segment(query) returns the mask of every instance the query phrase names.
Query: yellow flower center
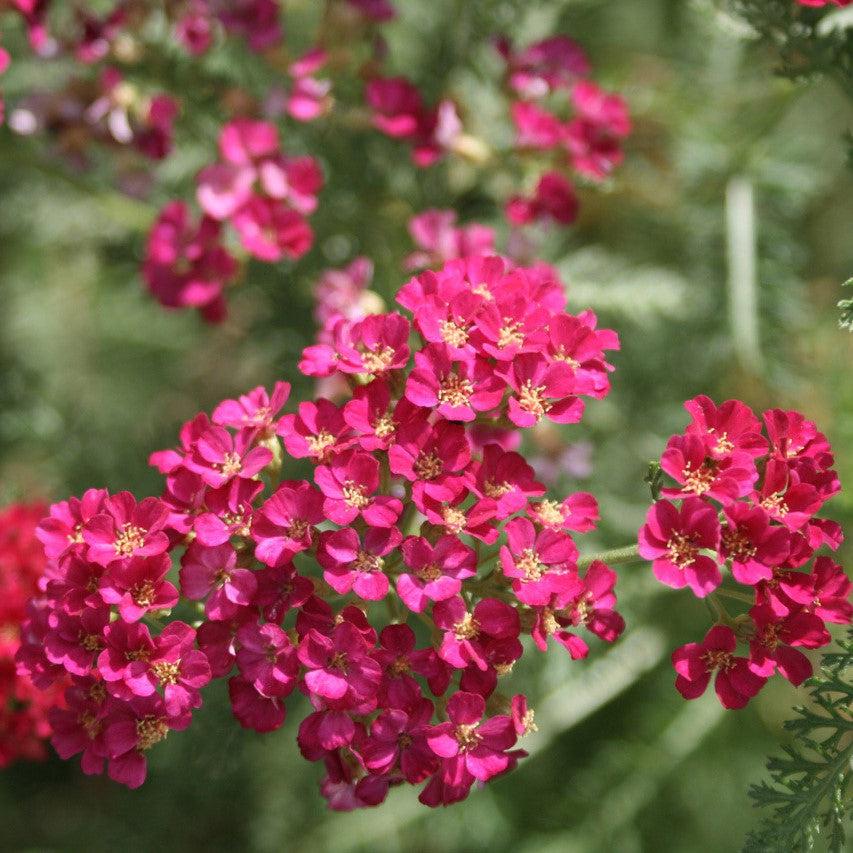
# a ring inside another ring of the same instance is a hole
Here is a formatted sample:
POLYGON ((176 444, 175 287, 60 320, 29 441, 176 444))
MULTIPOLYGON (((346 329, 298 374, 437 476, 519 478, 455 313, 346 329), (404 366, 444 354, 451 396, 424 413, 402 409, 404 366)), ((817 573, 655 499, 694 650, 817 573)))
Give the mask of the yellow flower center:
POLYGON ((169 730, 167 724, 160 718, 148 715, 136 721, 137 745, 137 749, 144 752, 166 738, 169 730))
POLYGON ((441 460, 433 450, 428 453, 423 452, 419 455, 413 467, 416 475, 421 480, 431 480, 436 478, 442 473, 443 465, 441 460))
POLYGON ((437 396, 440 403, 455 407, 459 407, 467 405, 474 390, 473 384, 469 380, 459 376, 454 373, 451 373, 442 378, 437 396))
POLYGON ((456 322, 449 320, 443 320, 440 325, 440 332, 442 340, 449 345, 458 348, 465 346, 469 337, 469 332, 467 327, 462 321, 456 322))
POLYGON ((345 503, 349 506, 358 509, 362 509, 369 505, 370 499, 365 493, 364 487, 351 481, 347 481, 343 486, 342 491, 345 503))
POLYGON ((115 551, 118 556, 125 557, 131 556, 135 550, 144 546, 144 536, 148 531, 129 522, 124 524, 116 537, 114 544, 115 551))
POLYGON ((518 394, 519 404, 522 409, 532 415, 539 421, 553 406, 544 398, 545 386, 533 386, 532 380, 526 380, 523 384, 518 394))
POLYGON ((462 619, 452 627, 457 640, 469 640, 475 638, 478 634, 480 629, 479 625, 470 613, 466 613, 462 619))
POLYGON ((695 562, 698 555, 699 550, 691 538, 681 533, 675 533, 667 542, 667 550, 670 561, 679 568, 683 569, 695 562))

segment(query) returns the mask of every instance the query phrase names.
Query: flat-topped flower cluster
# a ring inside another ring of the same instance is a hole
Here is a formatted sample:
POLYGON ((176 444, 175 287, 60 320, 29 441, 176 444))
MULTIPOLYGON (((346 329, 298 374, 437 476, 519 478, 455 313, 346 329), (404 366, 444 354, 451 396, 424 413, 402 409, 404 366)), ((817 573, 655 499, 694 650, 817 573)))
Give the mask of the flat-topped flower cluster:
POLYGON ((619 347, 615 332, 599 329, 593 313, 568 314, 563 285, 546 265, 517 269, 499 257, 475 257, 418 275, 401 289, 398 300, 413 318, 394 312, 352 321, 338 316, 328 342, 306 349, 301 366, 308 375, 343 375, 353 392, 342 406, 321 397, 282 415, 291 387, 258 388, 184 424, 178 447, 152 454, 167 483, 161 498, 97 491, 54 505, 38 531, 50 561, 44 598, 32 616, 18 666, 41 686, 70 675, 67 708, 53 712, 53 743, 64 758, 80 753, 85 773, 104 772, 133 788, 145 780, 147 751, 173 730, 186 728, 208 681, 226 677, 234 715, 247 728, 268 732, 283 725, 286 699, 295 689, 308 696, 312 711, 300 724, 298 740, 303 756, 326 766, 322 790, 333 809, 378 804, 392 785, 426 783, 419 798, 431 807, 464 799, 472 786, 511 769, 522 754, 515 743, 533 724, 524 696, 508 697, 497 687, 523 653, 523 635, 544 652, 551 637, 577 659, 588 654, 586 632, 611 643, 624 628, 615 608, 615 573, 600 561, 581 571, 572 532, 590 531, 598 518, 597 503, 584 493, 552 500, 518 451, 519 431, 547 418, 562 424, 581 420, 584 397, 601 398, 609 391, 607 351, 619 347), (313 466, 309 480, 279 479, 291 464, 313 466))
POLYGON ((718 621, 701 642, 685 645, 673 653, 677 689, 689 700, 702 694, 713 676, 720 702, 728 708, 744 707, 776 671, 797 686, 812 674, 811 662, 799 649, 816 649, 832 642, 825 623, 850 624, 853 612, 849 599, 852 586, 843 569, 819 549, 836 549, 844 539, 838 523, 816 516, 825 503, 841 490, 829 444, 816 425, 797 412, 772 409, 763 413, 763 425, 746 404, 732 399, 718 407, 703 395, 684 404, 692 419, 684 434, 672 436, 661 458, 661 469, 675 482, 651 508, 639 538, 639 553, 652 561, 656 578, 674 589, 689 587, 698 598, 710 597, 718 621), (747 613, 731 617, 719 597, 751 604, 747 613), (726 567, 735 587, 723 586, 721 567, 726 567), (739 642, 747 649, 742 656, 736 653, 739 642))

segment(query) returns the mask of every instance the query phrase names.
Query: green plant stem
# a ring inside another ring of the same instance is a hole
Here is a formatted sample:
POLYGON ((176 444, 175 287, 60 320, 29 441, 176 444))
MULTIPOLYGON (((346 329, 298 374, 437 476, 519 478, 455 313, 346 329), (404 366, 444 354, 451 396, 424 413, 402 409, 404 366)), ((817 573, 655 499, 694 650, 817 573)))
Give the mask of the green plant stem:
POLYGON ((633 544, 626 546, 580 557, 578 561, 578 568, 582 569, 587 568, 594 562, 599 561, 612 565, 626 564, 639 561, 642 559, 639 554, 637 544, 633 544))

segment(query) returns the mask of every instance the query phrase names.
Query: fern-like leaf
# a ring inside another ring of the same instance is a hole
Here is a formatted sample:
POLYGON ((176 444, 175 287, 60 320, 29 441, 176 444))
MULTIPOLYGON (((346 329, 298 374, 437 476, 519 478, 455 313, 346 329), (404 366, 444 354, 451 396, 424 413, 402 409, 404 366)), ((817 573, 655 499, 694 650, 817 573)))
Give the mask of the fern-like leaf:
POLYGON ((845 850, 845 826, 849 822, 851 806, 849 787, 853 755, 853 631, 840 644, 840 652, 824 655, 821 673, 809 681, 811 705, 795 709, 797 716, 784 725, 794 735, 794 743, 783 748, 784 755, 771 758, 766 765, 771 779, 752 786, 749 793, 756 807, 773 810, 747 839, 743 853, 796 853, 814 850, 822 838, 822 846, 835 853, 845 850))

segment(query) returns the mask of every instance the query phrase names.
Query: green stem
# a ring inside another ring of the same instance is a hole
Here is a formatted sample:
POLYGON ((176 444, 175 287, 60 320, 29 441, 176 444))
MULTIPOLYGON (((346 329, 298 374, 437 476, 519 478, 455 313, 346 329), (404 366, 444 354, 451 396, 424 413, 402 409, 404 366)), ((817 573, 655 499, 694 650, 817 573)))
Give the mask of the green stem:
POLYGON ((642 559, 639 554, 637 544, 630 545, 605 551, 595 554, 580 557, 578 561, 578 569, 588 568, 594 561, 600 561, 610 565, 626 564, 638 561, 642 559))

